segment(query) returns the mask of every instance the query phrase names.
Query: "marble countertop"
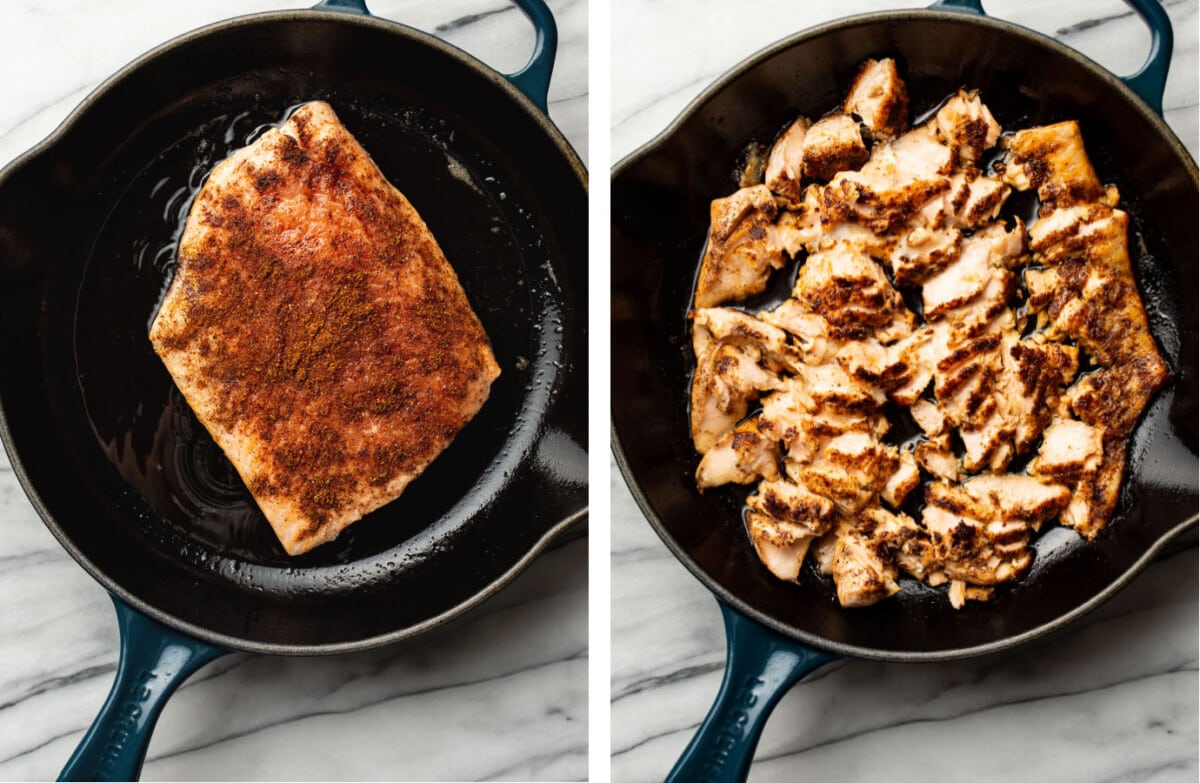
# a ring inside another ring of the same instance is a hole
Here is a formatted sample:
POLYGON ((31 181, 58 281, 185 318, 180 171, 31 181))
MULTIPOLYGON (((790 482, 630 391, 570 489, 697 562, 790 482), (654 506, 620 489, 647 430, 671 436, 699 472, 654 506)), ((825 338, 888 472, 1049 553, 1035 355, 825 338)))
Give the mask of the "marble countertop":
MULTIPOLYGON (((576 538, 547 552, 500 594, 450 628, 408 644, 347 656, 287 659, 237 655, 225 657, 197 673, 169 702, 154 733, 143 775, 148 779, 286 779, 579 780, 587 776, 587 538, 576 538)), ((4 455, 0 456, 0 780, 51 779, 58 774, 107 694, 117 662, 117 629, 108 595, 59 547, 25 498, 4 455)), ((135 56, 173 36, 214 21, 249 12, 312 5, 316 0, 191 0, 186 3, 122 0, 100 3, 16 1, 0 5, 0 166, 45 137, 92 88, 135 56)), ((512 72, 524 64, 533 42, 532 28, 507 0, 370 0, 372 12, 438 34, 500 70, 512 72)), ((551 117, 585 159, 587 147, 587 0, 551 0, 560 31, 560 48, 550 96, 551 117)))
MULTIPOLYGON (((896 782, 938 780, 1007 781, 1195 781, 1197 777, 1197 554, 1192 548, 1157 561, 1108 604, 1062 632, 1007 655, 931 666, 845 661, 820 670, 785 696, 767 725, 749 779, 758 783, 815 780, 896 782)), ((614 464, 612 468, 612 779, 624 782, 662 780, 708 710, 720 683, 725 649, 720 613, 711 595, 676 561, 642 517, 614 464)), ((612 154, 618 160, 662 130, 700 91, 733 65, 786 34, 842 16, 897 7, 881 0, 820 1, 627 0, 613 5, 612 154), (771 24, 746 24, 756 18, 772 18, 771 24)), ((989 13, 1055 36, 1119 73, 1131 73, 1143 61, 1150 36, 1119 0, 984 0, 989 13)), ((1193 155, 1197 156, 1197 0, 1167 0, 1177 40, 1165 102, 1167 120, 1193 155)))

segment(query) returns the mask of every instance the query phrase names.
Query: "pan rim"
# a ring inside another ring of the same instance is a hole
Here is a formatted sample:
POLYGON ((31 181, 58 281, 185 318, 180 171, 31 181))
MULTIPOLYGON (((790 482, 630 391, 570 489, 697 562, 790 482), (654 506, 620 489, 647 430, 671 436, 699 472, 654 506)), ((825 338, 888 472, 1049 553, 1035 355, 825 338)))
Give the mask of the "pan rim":
MULTIPOLYGON (((303 23, 327 22, 369 28, 400 37, 431 48, 462 63, 481 78, 499 88, 535 122, 569 166, 584 194, 588 191, 588 172, 577 152, 550 119, 529 98, 499 72, 463 50, 431 34, 396 21, 338 11, 299 9, 242 15, 214 22, 171 38, 141 54, 100 82, 48 135, 0 168, 0 189, 6 187, 15 174, 37 158, 51 154, 81 119, 93 111, 96 104, 132 75, 175 48, 245 26, 280 22, 303 23)), ((481 590, 448 609, 412 625, 359 639, 319 644, 297 644, 262 642, 211 631, 171 615, 132 595, 93 562, 69 538, 50 513, 30 479, 12 437, 7 410, 0 403, 0 439, 14 473, 28 501, 59 544, 102 587, 143 614, 181 632, 234 651, 287 656, 313 656, 357 652, 392 644, 424 634, 469 612, 508 585, 568 529, 588 518, 588 506, 586 502, 550 525, 514 563, 481 590)))
MULTIPOLYGON (((929 662, 957 660, 1000 652, 1032 641, 1068 625, 1102 605, 1135 578, 1171 541, 1200 524, 1200 513, 1187 517, 1158 537, 1125 571, 1085 602, 1047 622, 1017 634, 981 644, 935 651, 885 650, 838 642, 785 624, 739 598, 703 570, 672 537, 635 478, 616 427, 615 410, 610 410, 610 447, 624 482, 643 516, 674 557, 710 592, 748 617, 782 635, 818 649, 848 657, 894 662, 929 662)), ((1171 146, 1177 158, 1185 161, 1194 188, 1200 187, 1196 162, 1162 117, 1151 110, 1140 97, 1117 76, 1078 51, 1040 33, 1005 20, 953 11, 911 9, 854 15, 802 30, 752 53, 719 76, 684 107, 663 130, 625 156, 610 169, 614 181, 666 143, 716 95, 756 66, 785 51, 834 32, 866 24, 943 20, 990 27, 1002 33, 1016 35, 1055 50, 1075 61, 1117 92, 1154 126, 1160 137, 1171 146)))

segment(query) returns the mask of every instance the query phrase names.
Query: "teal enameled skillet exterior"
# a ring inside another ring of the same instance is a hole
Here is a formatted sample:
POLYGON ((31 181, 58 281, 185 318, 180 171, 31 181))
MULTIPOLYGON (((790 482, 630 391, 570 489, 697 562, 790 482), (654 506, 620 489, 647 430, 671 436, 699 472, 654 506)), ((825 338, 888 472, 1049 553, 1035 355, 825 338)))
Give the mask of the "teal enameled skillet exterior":
POLYGON ((229 650, 308 655, 350 652, 399 641, 443 625, 495 594, 567 528, 585 518, 587 498, 586 384, 587 177, 582 163, 544 113, 557 42, 555 22, 543 0, 513 0, 536 26, 535 53, 522 71, 505 77, 437 37, 368 15, 364 0, 326 0, 315 9, 241 16, 182 36, 147 53, 105 82, 46 140, 0 172, 0 431, 18 480, 59 543, 114 596, 123 641, 116 682, 100 716, 61 775, 66 779, 130 779, 139 773, 151 730, 167 696, 196 668, 229 650), (402 497, 358 522, 334 543, 292 560, 281 551, 239 480, 188 411, 149 345, 146 330, 172 263, 168 235, 158 254, 148 252, 143 230, 167 231, 214 162, 306 100, 327 99, 392 182, 415 204, 455 267, 503 369, 483 410, 402 497), (151 492, 159 469, 178 473, 186 494, 151 492))
POLYGON ((808 672, 840 655, 909 662, 937 661, 1003 651, 1058 629, 1111 597, 1172 541, 1197 524, 1197 166, 1159 116, 1172 44, 1170 21, 1156 0, 1127 0, 1152 30, 1152 47, 1144 68, 1122 80, 1076 52, 1038 33, 985 16, 978 0, 955 0, 928 9, 878 13, 831 22, 781 41, 743 62, 707 89, 662 134, 614 167, 612 190, 612 346, 612 445, 617 462, 640 508, 669 549, 718 598, 729 638, 725 677, 713 708, 668 779, 675 782, 744 780, 765 720, 785 690, 808 672), (904 70, 915 112, 929 109, 960 86, 977 88, 1004 127, 1014 128, 1071 118, 1079 120, 1092 157, 1103 178, 1118 185, 1132 224, 1135 271, 1156 337, 1173 372, 1169 385, 1156 397, 1134 435, 1121 500, 1109 528, 1089 545, 1064 528, 1051 528, 1035 540, 1036 557, 1031 572, 991 603, 953 611, 942 592, 911 583, 892 599, 866 609, 841 610, 827 582, 806 571, 797 585, 777 581, 762 568, 747 543, 740 511, 746 491, 696 492, 693 475, 697 462, 689 435, 685 408, 692 360, 686 314, 707 227, 709 201, 733 191, 735 160, 751 140, 767 143, 796 114, 819 116, 835 104, 863 59, 895 56, 904 70))

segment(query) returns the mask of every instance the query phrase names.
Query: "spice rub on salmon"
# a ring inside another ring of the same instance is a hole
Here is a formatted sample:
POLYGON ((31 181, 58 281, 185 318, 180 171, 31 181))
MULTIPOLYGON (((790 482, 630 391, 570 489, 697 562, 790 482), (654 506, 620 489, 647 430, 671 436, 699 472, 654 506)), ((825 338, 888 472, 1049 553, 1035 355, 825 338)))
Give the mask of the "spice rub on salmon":
POLYGON ((864 63, 839 110, 819 120, 797 117, 777 137, 761 175, 739 179, 740 191, 712 202, 712 224, 690 315, 696 361, 690 411, 699 492, 730 484, 757 485, 743 511, 747 535, 762 564, 779 579, 796 581, 809 554, 819 573, 831 577, 842 607, 867 606, 898 593, 902 572, 931 586, 944 586, 952 607, 993 598, 995 586, 1018 579, 1033 563, 1032 535, 1054 519, 1090 540, 1102 533, 1117 505, 1130 434, 1170 372, 1157 347, 1138 291, 1128 244, 1129 216, 1118 208, 1119 191, 1102 183, 1086 153, 1082 129, 1074 120, 1005 134, 978 92, 959 89, 919 126, 907 128, 908 97, 895 63, 888 59, 864 63), (789 261, 795 262, 792 295, 771 309, 752 313, 735 305, 762 291, 789 261), (1035 190, 1040 207, 1029 225, 1002 210, 1012 191, 1035 190), (902 407, 922 433, 897 445, 885 439, 902 407))
POLYGON ((445 255, 412 204, 387 179, 326 103, 312 102, 300 107, 288 120, 217 166, 196 198, 181 239, 177 271, 149 333, 152 344, 194 412, 233 463, 287 552, 297 556, 335 538, 348 525, 399 496, 479 411, 500 371, 482 326, 445 255))

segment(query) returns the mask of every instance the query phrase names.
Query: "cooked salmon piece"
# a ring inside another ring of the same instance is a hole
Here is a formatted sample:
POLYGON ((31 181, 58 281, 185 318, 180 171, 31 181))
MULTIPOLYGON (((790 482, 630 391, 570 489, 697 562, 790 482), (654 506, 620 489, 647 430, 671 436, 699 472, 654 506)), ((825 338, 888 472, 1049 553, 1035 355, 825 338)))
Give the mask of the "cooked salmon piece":
POLYGON ((825 233, 823 225, 819 199, 821 190, 815 185, 808 185, 803 191, 798 203, 791 204, 789 209, 780 212, 774 230, 776 244, 791 257, 797 257, 805 250, 815 250, 825 233))
POLYGON ((840 220, 851 220, 878 234, 890 233, 905 225, 931 199, 948 190, 956 156, 955 151, 941 142, 931 130, 923 126, 906 133, 892 141, 875 145, 868 160, 859 170, 840 172, 821 189, 820 198, 824 222, 829 226, 840 220))
POLYGON ((770 518, 797 526, 813 536, 823 535, 837 521, 837 515, 834 503, 827 498, 810 491, 803 486, 784 479, 762 481, 757 492, 746 499, 749 509, 770 518))
POLYGON ((997 218, 1001 208, 1011 193, 1011 188, 999 180, 985 175, 976 168, 966 168, 950 176, 950 186, 940 197, 921 208, 921 214, 934 227, 945 225, 958 228, 973 229, 989 223, 997 218))
POLYGON ((1100 430, 1083 422, 1067 418, 1056 418, 1045 431, 1043 442, 1029 468, 1031 474, 1065 482, 1092 475, 1099 469, 1102 458, 1102 434, 1100 430))
POLYGON ((853 515, 874 504, 891 479, 902 467, 896 447, 883 444, 866 432, 850 431, 829 440, 810 463, 803 465, 787 465, 789 477, 812 493, 832 501, 842 514, 853 515))
POLYGON ((843 517, 835 532, 836 538, 833 546, 831 570, 839 603, 845 607, 862 607, 871 605, 898 592, 900 588, 897 580, 899 575, 896 559, 874 537, 876 522, 865 514, 856 518, 843 517))
POLYGON ((1029 226, 1034 259, 1048 268, 1026 272, 1030 308, 1038 313, 1048 339, 1073 339, 1101 368, 1078 380, 1064 395, 1077 419, 1101 432, 1102 454, 1100 467, 1079 481, 1061 521, 1091 540, 1103 527, 1116 507, 1126 454, 1126 440, 1155 393, 1167 382, 1169 371, 1150 332, 1147 314, 1138 292, 1128 248, 1128 214, 1103 202, 1057 208, 1029 226))
POLYGON ((750 510, 746 515, 747 531, 756 552, 762 562, 773 575, 785 581, 796 581, 803 563, 814 537, 808 528, 750 510))
POLYGON ((920 483, 920 475, 918 465, 912 452, 906 451, 899 451, 895 470, 887 480, 880 494, 881 499, 894 508, 900 507, 906 498, 920 483))
POLYGON ((961 485, 938 481, 927 487, 923 521, 932 538, 934 550, 950 579, 985 587, 1013 579, 1024 571, 1033 559, 1028 547, 1030 530, 1056 515, 1066 507, 1071 493, 1060 485, 1044 485, 1033 477, 1006 474, 979 476, 961 485))
POLYGON ((288 554, 298 555, 332 539, 362 516, 396 498, 447 446, 480 409, 500 372, 485 332, 449 262, 413 205, 390 184, 327 103, 302 105, 286 122, 218 164, 193 202, 180 244, 176 274, 150 330, 150 341, 192 409, 237 470, 288 554))
POLYGON ((771 433, 782 442, 785 452, 785 463, 793 469, 810 463, 827 443, 838 436, 851 432, 865 432, 878 439, 888 430, 887 420, 878 409, 885 398, 877 390, 865 389, 849 392, 850 379, 835 362, 819 366, 819 372, 798 378, 792 377, 782 379, 779 389, 762 399, 762 418, 769 424, 771 433), (813 388, 814 381, 822 385, 820 389, 813 388), (872 392, 880 396, 871 397, 872 392))
POLYGON ((1001 286, 1012 260, 1022 257, 1024 250, 1024 237, 1019 230, 1006 231, 1001 224, 993 224, 962 241, 960 253, 953 263, 925 282, 922 291, 925 315, 931 319, 943 316, 953 309, 971 302, 984 292, 994 277, 1000 278, 1001 286))
POLYGON ((977 93, 960 90, 940 108, 934 117, 933 124, 941 138, 949 145, 957 149, 960 160, 966 164, 974 164, 984 152, 995 145, 1001 135, 1001 127, 977 93))
POLYGON ((836 339, 857 338, 880 333, 880 340, 891 342, 908 334, 915 323, 914 315, 905 307, 900 295, 889 281, 880 265, 845 243, 838 243, 830 249, 811 254, 799 271, 792 296, 809 312, 822 316, 831 325, 831 333, 836 339))
POLYGON ((828 180, 839 172, 856 169, 868 159, 869 154, 862 137, 858 123, 845 114, 834 114, 821 118, 808 128, 802 143, 802 154, 805 174, 808 178, 824 181, 828 180))
POLYGON ((805 169, 804 160, 804 143, 810 124, 806 118, 801 117, 790 124, 774 143, 768 156, 765 168, 765 184, 771 191, 792 203, 798 203, 802 200, 805 169))
POLYGON ((962 232, 954 228, 931 228, 919 226, 901 233, 896 241, 890 247, 886 257, 897 285, 910 287, 921 284, 944 269, 958 258, 961 252, 962 232))
POLYGON ((801 360, 807 364, 821 364, 831 357, 840 345, 830 337, 828 322, 823 317, 808 310, 795 299, 789 298, 773 310, 761 312, 758 316, 760 320, 780 328, 792 337, 799 350, 801 360))
POLYGON ((693 312, 693 349, 698 361, 691 388, 691 431, 695 448, 702 454, 706 453, 747 414, 751 402, 759 397, 761 392, 779 388, 779 372, 785 364, 799 363, 795 350, 787 341, 784 331, 738 311, 726 308, 705 308, 693 312))
POLYGON ((778 464, 781 458, 778 442, 768 421, 759 414, 739 423, 733 430, 722 435, 704 455, 696 472, 697 485, 702 489, 719 486, 730 483, 749 484, 761 478, 772 480, 779 477, 778 464))
POLYGON ((1103 202, 1111 206, 1116 204, 1118 195, 1115 189, 1106 189, 1101 183, 1085 150, 1081 129, 1076 121, 1072 120, 1049 125, 1020 130, 1004 140, 1008 153, 1004 162, 1003 180, 1019 190, 1036 189, 1043 210, 1092 202, 1103 202))
POLYGON ((920 466, 932 475, 950 481, 956 481, 959 476, 959 463, 952 450, 949 434, 940 434, 918 444, 914 451, 914 456, 920 466))
POLYGON ((915 577, 934 586, 945 583, 946 578, 934 551, 929 533, 905 513, 894 514, 880 507, 874 507, 863 512, 863 524, 872 526, 871 535, 890 555, 901 569, 915 577))
POLYGON ((909 102, 906 86, 899 75, 895 61, 889 57, 880 60, 869 59, 861 65, 842 105, 844 113, 857 116, 869 130, 874 138, 881 139, 894 137, 900 134, 906 125, 909 102))
POLYGON ((742 299, 764 290, 772 270, 783 266, 784 258, 771 233, 777 213, 775 199, 765 184, 740 189, 730 196, 712 201, 710 208, 710 228, 706 250, 701 266, 695 297, 695 308, 704 308, 742 299))
POLYGON ((1102 455, 1098 469, 1093 473, 1083 475, 1075 486, 1066 509, 1061 514, 1060 523, 1074 529, 1089 540, 1094 539, 1108 523, 1118 500, 1128 446, 1125 440, 1107 439, 1102 441, 1102 455))

